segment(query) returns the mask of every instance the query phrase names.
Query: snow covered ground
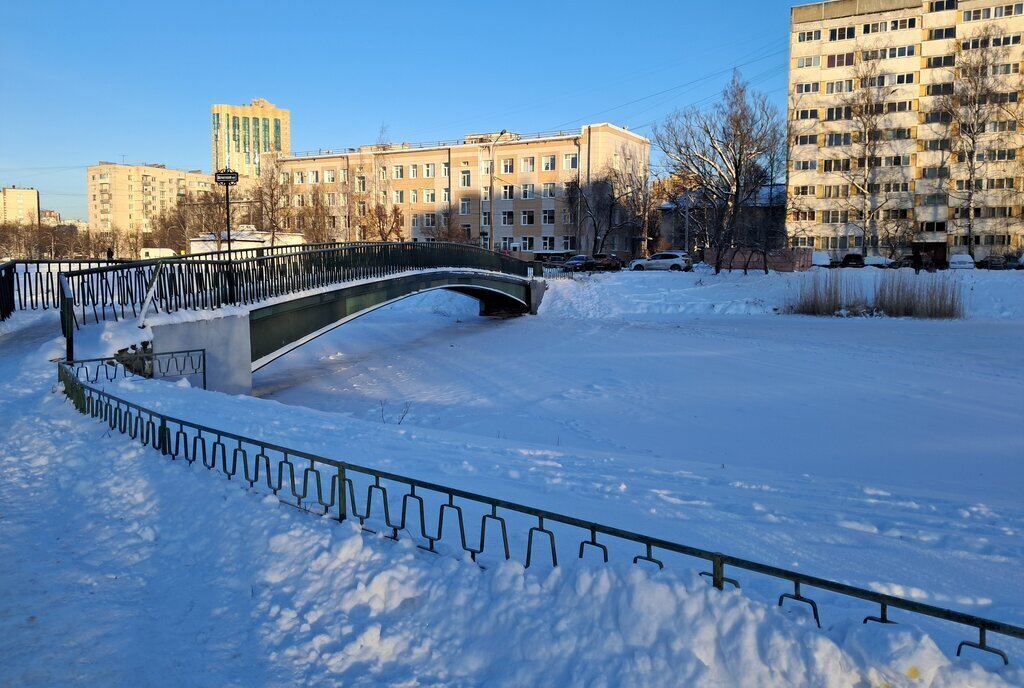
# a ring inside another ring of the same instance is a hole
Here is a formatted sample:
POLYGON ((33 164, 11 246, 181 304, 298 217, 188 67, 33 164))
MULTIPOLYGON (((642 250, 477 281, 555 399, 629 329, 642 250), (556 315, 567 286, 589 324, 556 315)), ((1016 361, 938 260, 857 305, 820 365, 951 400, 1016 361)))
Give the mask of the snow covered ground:
MULTIPOLYGON (((970 293, 968 320, 823 319, 778 315, 801 276, 626 273, 552 284, 538 317, 481 319, 467 298, 439 292, 407 300, 348 324, 259 371, 255 398, 204 393, 160 382, 124 383, 117 394, 151 402, 159 385, 163 411, 339 458, 1023 625, 1024 471, 1023 273, 978 273, 961 277, 970 293)), ((122 684, 273 685, 315 681, 351 685, 1024 685, 1024 644, 991 634, 989 641, 1011 652, 1012 666, 970 650, 957 660, 952 650, 970 631, 894 612, 900 626, 861 625, 869 607, 819 594, 824 630, 816 629, 803 609, 774 607, 781 583, 742 575, 743 593, 714 591, 689 568, 653 573, 621 564, 524 571, 518 564, 479 568, 294 512, 207 473, 163 460, 76 414, 52 389, 61 339, 54 314, 20 314, 0 327, 0 371, 6 390, 0 402, 0 590, 0 685, 122 684)), ((851 271, 857 280, 877 280, 878 271, 851 271)))

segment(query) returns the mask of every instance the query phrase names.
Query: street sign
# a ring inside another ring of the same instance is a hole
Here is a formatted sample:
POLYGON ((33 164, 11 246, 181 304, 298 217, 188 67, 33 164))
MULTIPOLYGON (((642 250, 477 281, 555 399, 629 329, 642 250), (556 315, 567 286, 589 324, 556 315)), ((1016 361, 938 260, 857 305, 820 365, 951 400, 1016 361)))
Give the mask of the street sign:
POLYGON ((232 185, 237 184, 239 177, 238 172, 228 169, 215 172, 215 180, 217 184, 232 185))

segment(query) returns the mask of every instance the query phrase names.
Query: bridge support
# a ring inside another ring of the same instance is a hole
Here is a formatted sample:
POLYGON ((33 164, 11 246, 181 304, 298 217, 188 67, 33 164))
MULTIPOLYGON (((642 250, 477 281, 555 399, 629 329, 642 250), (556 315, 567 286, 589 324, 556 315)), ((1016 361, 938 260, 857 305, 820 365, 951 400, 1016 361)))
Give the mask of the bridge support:
POLYGON ((252 371, 250 359, 250 326, 248 314, 241 314, 191 321, 152 325, 154 353, 163 353, 193 349, 205 349, 205 361, 207 380, 207 389, 232 394, 250 394, 252 390, 252 371))

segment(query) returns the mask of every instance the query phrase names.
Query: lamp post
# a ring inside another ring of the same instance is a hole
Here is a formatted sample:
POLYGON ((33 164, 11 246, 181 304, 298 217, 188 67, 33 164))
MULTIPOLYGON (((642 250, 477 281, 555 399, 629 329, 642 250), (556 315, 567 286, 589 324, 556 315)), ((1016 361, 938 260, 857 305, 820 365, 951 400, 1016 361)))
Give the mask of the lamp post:
POLYGON ((229 168, 225 168, 215 173, 215 182, 224 186, 225 192, 226 230, 227 234, 228 254, 228 268, 227 272, 228 280, 229 300, 233 305, 236 301, 236 293, 232 258, 230 212, 230 195, 229 191, 230 187, 238 183, 239 176, 237 172, 229 168))
POLYGON ((502 136, 508 133, 507 129, 502 129, 501 131, 491 144, 490 168, 489 183, 489 209, 490 219, 487 249, 492 249, 496 223, 495 210, 494 180, 495 176, 495 149, 502 136))

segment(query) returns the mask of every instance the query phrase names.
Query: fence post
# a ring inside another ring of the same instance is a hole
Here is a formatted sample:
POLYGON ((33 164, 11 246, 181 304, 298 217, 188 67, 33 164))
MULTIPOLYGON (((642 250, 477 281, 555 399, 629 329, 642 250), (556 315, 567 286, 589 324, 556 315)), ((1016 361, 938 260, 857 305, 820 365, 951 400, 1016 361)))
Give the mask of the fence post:
POLYGON ((346 491, 345 486, 345 470, 342 466, 338 466, 337 471, 337 480, 339 493, 338 496, 338 509, 337 520, 340 522, 346 521, 347 516, 346 491))
POLYGON ((724 563, 722 555, 718 554, 714 554, 712 561, 713 565, 712 574, 713 584, 716 589, 720 590, 724 590, 724 563))

